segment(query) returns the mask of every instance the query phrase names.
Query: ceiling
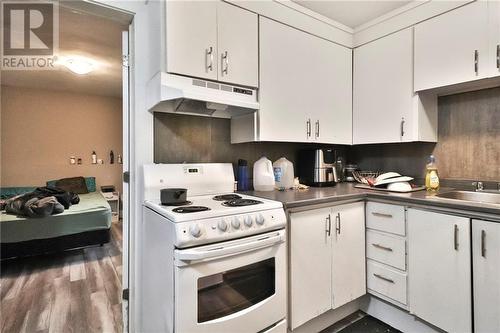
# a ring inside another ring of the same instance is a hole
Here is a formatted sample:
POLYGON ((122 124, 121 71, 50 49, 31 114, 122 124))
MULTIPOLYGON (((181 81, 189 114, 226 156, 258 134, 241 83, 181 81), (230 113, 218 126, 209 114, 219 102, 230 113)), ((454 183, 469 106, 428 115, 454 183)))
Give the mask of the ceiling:
POLYGON ((363 0, 319 0, 291 0, 315 12, 347 26, 353 29, 391 11, 408 4, 414 1, 402 1, 396 0, 392 1, 382 0, 384 1, 376 0, 369 1, 363 0))
POLYGON ((128 30, 128 25, 123 22, 107 18, 85 11, 63 6, 59 6, 59 50, 58 59, 63 59, 67 57, 84 57, 94 64, 94 70, 87 75, 78 75, 68 70, 65 66, 59 65, 56 70, 2 71, 1 80, 2 85, 36 88, 74 92, 95 95, 121 97, 122 93, 122 31, 128 30))

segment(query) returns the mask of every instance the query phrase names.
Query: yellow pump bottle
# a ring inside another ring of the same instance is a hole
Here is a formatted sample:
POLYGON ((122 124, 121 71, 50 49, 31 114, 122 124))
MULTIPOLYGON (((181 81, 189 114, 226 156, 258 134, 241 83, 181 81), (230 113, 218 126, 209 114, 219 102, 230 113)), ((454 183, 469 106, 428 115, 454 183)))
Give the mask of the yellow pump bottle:
POLYGON ((425 186, 428 191, 435 191, 439 190, 440 184, 436 162, 435 158, 432 154, 429 159, 429 163, 426 166, 425 186))

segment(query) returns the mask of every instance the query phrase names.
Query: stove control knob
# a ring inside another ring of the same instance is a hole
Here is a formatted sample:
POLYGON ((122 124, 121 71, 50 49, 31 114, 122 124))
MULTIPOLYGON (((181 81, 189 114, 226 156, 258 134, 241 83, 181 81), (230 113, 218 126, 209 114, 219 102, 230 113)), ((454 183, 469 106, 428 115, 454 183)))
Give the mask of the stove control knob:
POLYGON ((202 232, 201 229, 198 224, 194 224, 190 226, 189 230, 192 236, 196 238, 200 237, 202 232))
POLYGON ((236 217, 232 220, 231 224, 234 229, 239 229, 240 227, 240 218, 236 217))
POLYGON ((256 218, 256 223, 260 225, 263 225, 265 221, 265 219, 263 215, 262 214, 258 214, 256 218))
POLYGON ((218 222, 218 226, 219 230, 223 232, 227 231, 228 226, 225 220, 223 219, 218 222))
POLYGON ((244 220, 244 224, 248 227, 251 227, 253 223, 253 219, 252 216, 246 216, 244 220))

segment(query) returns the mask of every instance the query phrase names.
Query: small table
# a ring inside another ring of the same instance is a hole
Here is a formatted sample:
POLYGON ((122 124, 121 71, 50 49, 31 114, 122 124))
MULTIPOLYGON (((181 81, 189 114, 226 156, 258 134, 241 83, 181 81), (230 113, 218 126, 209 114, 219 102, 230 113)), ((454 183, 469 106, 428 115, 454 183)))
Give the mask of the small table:
POLYGON ((112 222, 116 222, 119 221, 120 203, 120 197, 119 192, 104 192, 100 192, 110 205, 112 213, 112 222))

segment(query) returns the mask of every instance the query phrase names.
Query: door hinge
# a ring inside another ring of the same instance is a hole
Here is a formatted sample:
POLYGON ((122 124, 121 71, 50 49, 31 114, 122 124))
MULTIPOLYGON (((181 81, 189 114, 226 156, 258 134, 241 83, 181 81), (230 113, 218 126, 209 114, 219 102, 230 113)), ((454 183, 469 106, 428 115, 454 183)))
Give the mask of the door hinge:
POLYGON ((125 67, 129 67, 130 57, 129 55, 122 55, 122 65, 125 67))
POLYGON ((123 182, 125 183, 129 183, 130 181, 130 173, 131 172, 127 171, 123 173, 123 182))
POLYGON ((129 289, 127 288, 128 289, 123 289, 122 292, 122 298, 123 300, 127 300, 128 302, 129 298, 129 289))

